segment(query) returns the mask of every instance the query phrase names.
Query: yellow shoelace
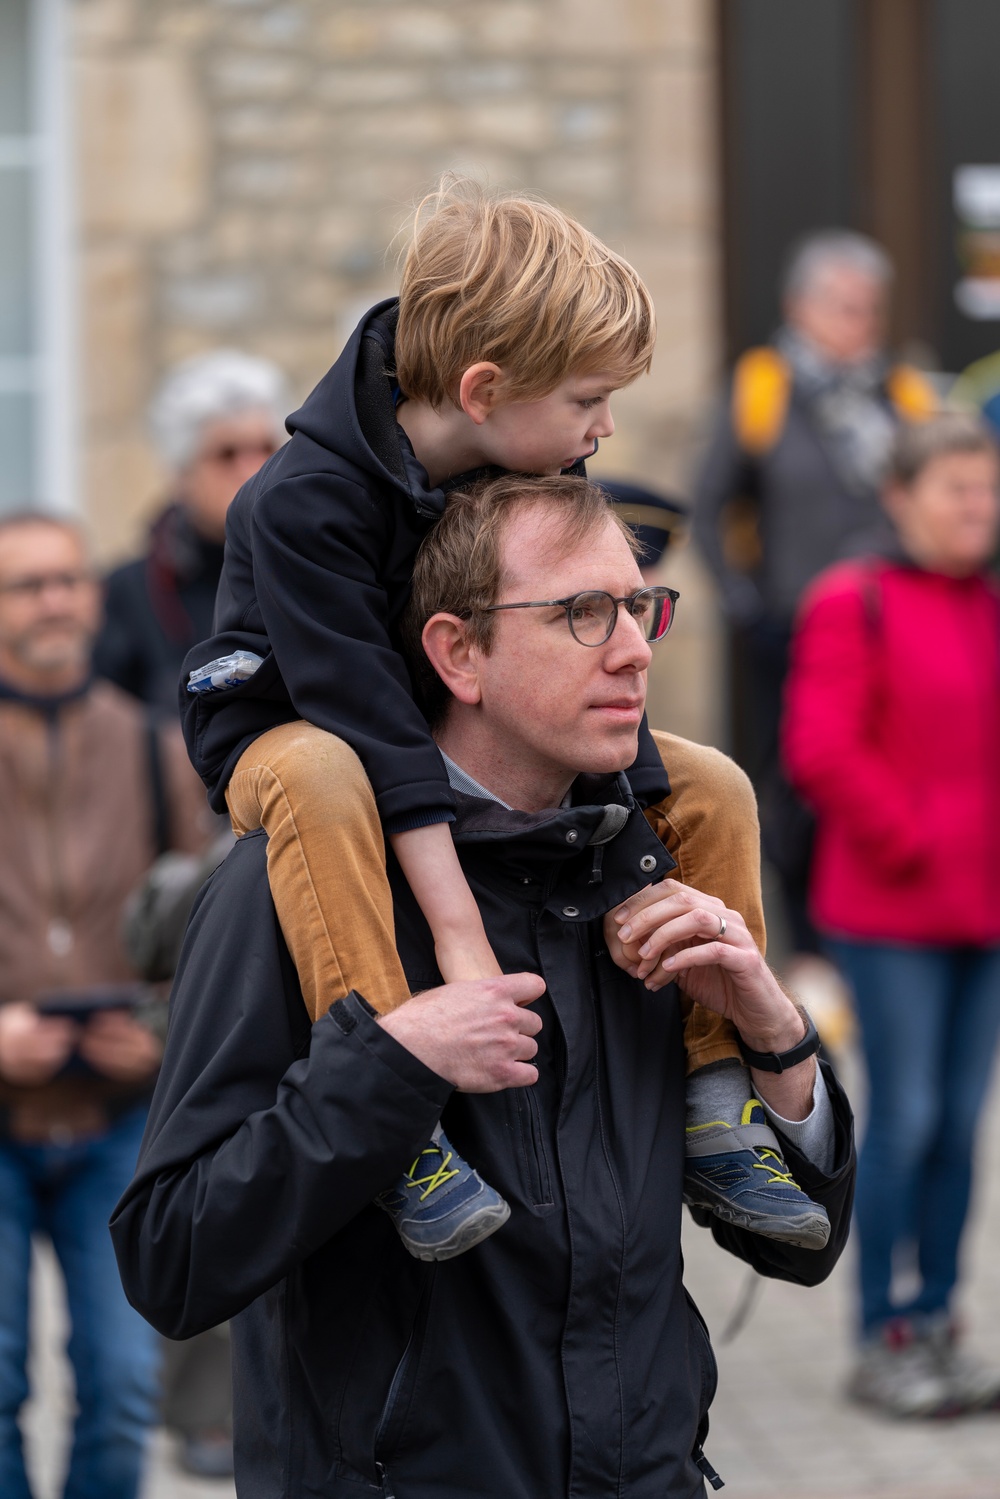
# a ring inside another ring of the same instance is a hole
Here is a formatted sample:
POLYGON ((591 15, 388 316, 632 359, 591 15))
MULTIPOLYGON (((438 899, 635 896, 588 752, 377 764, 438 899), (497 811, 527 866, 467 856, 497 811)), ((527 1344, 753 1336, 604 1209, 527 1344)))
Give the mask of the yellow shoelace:
POLYGON ((421 1202, 425 1200, 440 1186, 451 1178, 460 1174, 459 1168, 448 1170, 452 1157, 452 1153, 442 1154, 438 1147, 433 1146, 427 1148, 416 1158, 406 1174, 408 1178, 407 1187, 423 1187, 420 1197, 421 1202), (441 1161, 432 1173, 418 1179, 415 1175, 420 1160, 424 1155, 439 1156, 441 1161))
POLYGON ((763 1169, 770 1172, 769 1179, 765 1185, 784 1184, 794 1187, 797 1185, 788 1169, 781 1170, 770 1164, 767 1158, 770 1157, 781 1166, 785 1164, 780 1156, 765 1147, 760 1150, 761 1160, 755 1163, 754 1169, 763 1169))

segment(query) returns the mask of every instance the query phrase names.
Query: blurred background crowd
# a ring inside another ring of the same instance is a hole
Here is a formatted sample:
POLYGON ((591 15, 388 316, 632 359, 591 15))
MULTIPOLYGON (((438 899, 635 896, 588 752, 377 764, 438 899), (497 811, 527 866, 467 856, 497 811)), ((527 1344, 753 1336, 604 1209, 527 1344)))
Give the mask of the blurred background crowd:
MULTIPOLYGON (((647 543, 646 571, 681 590, 678 623, 650 681, 650 723, 733 753, 754 780, 761 809, 771 959, 811 1007, 867 1121, 837 1381, 813 1397, 817 1420, 847 1393, 868 1416, 988 1418, 1000 1405, 1000 1348, 972 1353, 959 1334, 955 1294, 1000 1017, 1000 607, 994 579, 1000 521, 1000 143, 993 106, 1000 11, 984 0, 369 0, 0 0, 0 806, 0 1495, 27 1499, 15 1421, 25 1394, 31 1237, 52 1244, 66 1280, 79 1415, 67 1499, 128 1494, 150 1426, 166 1421, 182 1468, 224 1482, 229 1465, 226 1330, 165 1349, 114 1305, 97 1239, 129 1172, 158 1055, 163 994, 191 893, 227 845, 176 738, 176 677, 189 647, 209 635, 228 502, 284 438, 283 420, 333 361, 362 310, 394 290, 394 241, 412 203, 447 169, 550 197, 630 259, 652 289, 660 326, 653 373, 616 397, 617 431, 590 466, 647 543)), ((738 1431, 728 1447, 734 1494, 885 1493, 880 1467, 791 1481, 738 1431)), ((29 1455, 39 1499, 58 1492, 64 1444, 29 1455)), ((767 1301, 739 1335, 759 1365, 769 1360, 767 1301)), ((1000 1335, 1000 1301, 977 1304, 978 1282, 964 1311, 1000 1335)), ((828 1363, 828 1339, 818 1334, 796 1356, 828 1363)))

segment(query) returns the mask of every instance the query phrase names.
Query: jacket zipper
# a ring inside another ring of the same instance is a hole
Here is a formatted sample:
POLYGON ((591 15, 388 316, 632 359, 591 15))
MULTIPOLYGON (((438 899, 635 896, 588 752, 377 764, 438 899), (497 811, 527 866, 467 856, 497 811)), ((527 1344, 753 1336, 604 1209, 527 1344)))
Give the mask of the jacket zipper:
POLYGON ((384 1465, 380 1461, 376 1461, 376 1469, 380 1480, 383 1493, 386 1499, 395 1499, 394 1490, 392 1489, 388 1473, 384 1465))
MULTIPOLYGON (((626 1215, 620 1187, 613 1165, 606 1131, 601 1092, 601 1074, 602 1048, 595 993, 592 982, 587 986, 591 1004, 591 1023, 593 1027, 595 1066, 595 1094, 596 1110, 603 1157, 613 1187, 618 1208, 622 1235, 622 1254, 619 1262, 614 1321, 614 1357, 620 1404, 624 1417, 624 1396, 621 1377, 619 1331, 625 1246, 627 1231, 626 1215)), ((621 1428, 619 1474, 617 1492, 621 1494, 624 1474, 626 1435, 623 1424, 621 1428)))
POLYGON ((399 1392, 414 1340, 414 1333, 411 1332, 402 1356, 394 1372, 385 1401, 376 1428, 374 1440, 375 1466, 386 1499, 394 1499, 388 1473, 384 1463, 378 1457, 379 1446, 386 1432, 399 1392))

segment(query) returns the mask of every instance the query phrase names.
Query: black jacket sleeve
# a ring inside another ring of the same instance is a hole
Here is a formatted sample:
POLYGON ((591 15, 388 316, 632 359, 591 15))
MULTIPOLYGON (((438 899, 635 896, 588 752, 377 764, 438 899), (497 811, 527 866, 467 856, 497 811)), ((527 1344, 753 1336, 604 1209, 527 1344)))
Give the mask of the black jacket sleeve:
POLYGON ((752 466, 737 442, 732 424, 731 397, 728 392, 714 416, 709 436, 695 480, 693 492, 693 532, 699 548, 718 584, 727 615, 739 624, 750 624, 763 612, 763 603, 757 586, 748 575, 731 567, 725 556, 722 533, 724 512, 728 503, 739 495, 750 491, 754 481, 752 466))
POLYGON ((207 886, 194 911, 172 997, 167 1047, 135 1176, 114 1212, 111 1229, 125 1292, 134 1306, 167 1337, 186 1337, 237 1314, 323 1244, 396 1179, 407 1160, 430 1136, 452 1088, 382 1030, 366 1002, 351 994, 311 1027, 268 891, 264 835, 244 837, 207 886))
POLYGON ((748 1263, 762 1276, 790 1281, 805 1286, 818 1285, 828 1277, 843 1252, 850 1230, 856 1169, 852 1112, 845 1093, 828 1063, 820 1062, 832 1105, 835 1133, 834 1165, 829 1175, 824 1175, 785 1139, 781 1140, 786 1161, 795 1180, 810 1197, 826 1209, 831 1223, 831 1238, 822 1250, 803 1249, 723 1224, 711 1214, 692 1214, 704 1226, 711 1226, 713 1235, 722 1246, 748 1263))
POLYGON ((301 475, 291 482, 277 484, 261 496, 252 514, 254 582, 265 630, 296 713, 312 723, 339 735, 357 752, 372 783, 381 819, 388 826, 419 813, 439 813, 438 821, 450 817, 454 803, 443 764, 424 717, 414 700, 407 670, 392 633, 389 592, 406 598, 419 535, 397 534, 363 487, 342 477, 301 475))

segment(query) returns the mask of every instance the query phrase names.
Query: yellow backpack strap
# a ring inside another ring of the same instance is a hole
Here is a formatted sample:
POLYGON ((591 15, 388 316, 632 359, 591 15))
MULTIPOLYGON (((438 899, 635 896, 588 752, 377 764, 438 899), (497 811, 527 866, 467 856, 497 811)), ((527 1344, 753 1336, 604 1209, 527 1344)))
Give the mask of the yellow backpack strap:
POLYGON ((751 456, 760 457, 777 443, 784 427, 791 387, 791 373, 787 363, 774 348, 758 347, 746 351, 737 361, 734 371, 732 391, 732 417, 733 429, 739 446, 751 456))
POLYGON ((892 367, 887 377, 886 386, 887 393, 898 413, 905 421, 917 423, 927 420, 939 411, 940 403, 933 387, 923 374, 913 367, 905 364, 899 364, 892 367))

